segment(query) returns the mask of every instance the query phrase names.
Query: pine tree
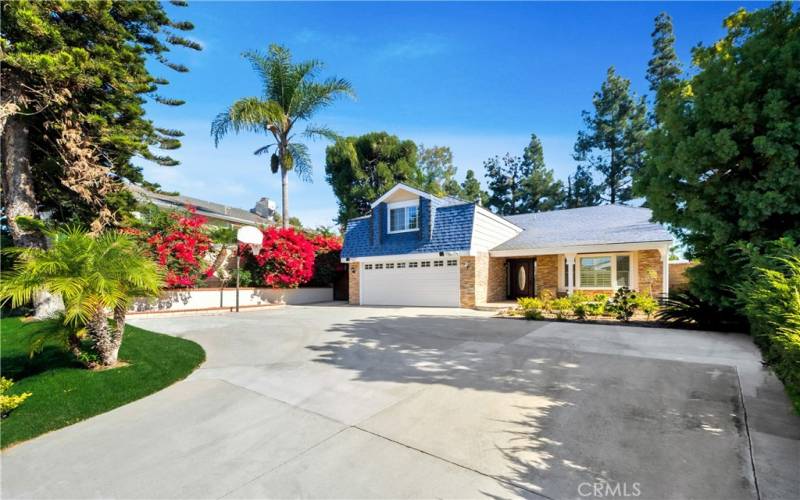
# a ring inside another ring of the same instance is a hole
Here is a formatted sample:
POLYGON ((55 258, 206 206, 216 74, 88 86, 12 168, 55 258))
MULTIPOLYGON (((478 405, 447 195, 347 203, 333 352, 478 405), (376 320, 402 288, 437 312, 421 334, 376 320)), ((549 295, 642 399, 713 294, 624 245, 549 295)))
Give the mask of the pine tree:
POLYGON ((524 197, 521 203, 523 212, 538 212, 552 210, 564 204, 564 188, 562 182, 554 179, 554 174, 552 170, 547 168, 544 161, 543 148, 541 142, 536 135, 532 133, 530 143, 523 152, 523 163, 530 171, 528 177, 523 180, 524 197))
POLYGON ((489 184, 489 196, 486 204, 497 213, 504 215, 517 214, 525 211, 526 189, 523 182, 530 176, 531 166, 525 163, 522 158, 508 153, 501 158, 497 156, 484 161, 484 167, 489 184))
POLYGON ((587 167, 579 165, 573 175, 568 177, 565 199, 565 208, 575 208, 593 206, 599 205, 601 201, 601 193, 602 187, 595 184, 591 171, 587 167))
POLYGON ((583 112, 585 130, 579 131, 573 157, 584 166, 596 169, 603 177, 602 182, 604 198, 611 204, 623 203, 632 199, 632 177, 641 166, 644 159, 645 138, 648 128, 644 98, 637 98, 630 90, 630 81, 616 74, 612 66, 607 73, 607 77, 600 90, 593 95, 594 113, 583 112))
POLYGON ((663 83, 668 82, 676 82, 681 73, 681 67, 674 48, 675 38, 673 31, 672 18, 665 12, 661 12, 655 19, 655 28, 651 35, 653 48, 653 57, 649 60, 646 78, 650 84, 650 90, 656 93, 663 83))
POLYGON ((470 168, 466 173, 466 177, 464 181, 461 185, 461 193, 460 197, 465 201, 474 202, 478 202, 482 205, 487 204, 488 194, 482 190, 479 180, 475 176, 475 172, 470 168))

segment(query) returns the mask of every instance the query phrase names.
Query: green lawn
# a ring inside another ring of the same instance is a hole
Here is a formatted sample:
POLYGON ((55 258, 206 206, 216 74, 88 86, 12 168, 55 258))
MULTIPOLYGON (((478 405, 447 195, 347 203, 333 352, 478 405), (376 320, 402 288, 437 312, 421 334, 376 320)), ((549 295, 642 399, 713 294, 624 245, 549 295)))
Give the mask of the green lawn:
POLYGON ((119 358, 129 366, 103 371, 89 371, 76 363, 55 343, 47 344, 43 351, 31 359, 28 355, 28 340, 33 333, 53 326, 53 322, 37 322, 23 323, 17 318, 0 319, 0 356, 2 376, 13 379, 16 383, 9 393, 31 392, 32 396, 0 423, 0 447, 4 448, 10 445, 71 424, 110 410, 160 390, 185 377, 205 360, 205 351, 194 342, 127 326, 119 358))

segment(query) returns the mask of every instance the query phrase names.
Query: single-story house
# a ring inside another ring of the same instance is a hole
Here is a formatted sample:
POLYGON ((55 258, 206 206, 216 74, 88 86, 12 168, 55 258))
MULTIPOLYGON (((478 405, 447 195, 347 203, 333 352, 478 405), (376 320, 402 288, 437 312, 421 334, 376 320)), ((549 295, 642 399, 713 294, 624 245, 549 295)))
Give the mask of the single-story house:
POLYGON ((478 205, 453 198, 440 198, 403 184, 398 184, 372 203, 370 214, 349 221, 345 230, 342 260, 349 265, 349 300, 350 304, 473 307, 514 298, 537 295, 546 290, 556 295, 567 295, 579 290, 590 294, 611 293, 623 286, 658 296, 667 296, 669 288, 669 250, 673 240, 666 228, 650 221, 652 213, 646 208, 612 205, 559 210, 501 217, 478 205))

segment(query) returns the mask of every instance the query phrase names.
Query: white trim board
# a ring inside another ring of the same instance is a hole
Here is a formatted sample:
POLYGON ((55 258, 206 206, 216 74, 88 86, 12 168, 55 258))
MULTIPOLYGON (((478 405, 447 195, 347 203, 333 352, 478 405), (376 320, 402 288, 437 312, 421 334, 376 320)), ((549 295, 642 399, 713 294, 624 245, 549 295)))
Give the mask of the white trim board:
POLYGON ((567 246, 525 249, 501 250, 492 250, 489 252, 491 257, 519 257, 545 255, 579 253, 596 253, 619 252, 653 249, 662 251, 666 248, 667 252, 672 244, 672 240, 662 241, 621 243, 586 245, 567 246))
POLYGON ((403 190, 413 194, 417 196, 422 197, 429 199, 432 199, 432 195, 429 194, 401 183, 398 183, 392 188, 381 196, 370 205, 373 209, 386 199, 390 197, 399 190, 403 190))
POLYGON ((344 258, 339 259, 343 263, 352 263, 356 262, 365 263, 389 261, 407 261, 454 257, 469 255, 469 251, 446 251, 441 256, 439 252, 397 254, 376 256, 356 257, 348 259, 344 258))

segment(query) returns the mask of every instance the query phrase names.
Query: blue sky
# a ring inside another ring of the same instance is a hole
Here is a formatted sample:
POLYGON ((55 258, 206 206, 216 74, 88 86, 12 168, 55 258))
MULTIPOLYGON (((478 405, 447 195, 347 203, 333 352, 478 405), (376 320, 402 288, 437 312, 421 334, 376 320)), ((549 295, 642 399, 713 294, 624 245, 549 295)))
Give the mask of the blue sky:
MULTIPOLYGON (((172 155, 183 164, 167 169, 141 161, 147 179, 184 194, 249 209, 262 195, 280 201, 280 177, 269 173, 266 158, 251 155, 266 139, 254 134, 229 136, 216 149, 208 133, 213 117, 238 98, 259 94, 260 82, 240 53, 248 49, 264 50, 270 42, 288 46, 297 59, 318 58, 327 64, 322 76, 334 75, 350 79, 358 94, 357 100, 342 100, 322 112, 313 122, 329 126, 344 136, 384 130, 420 144, 450 146, 462 180, 467 169, 474 169, 485 186, 482 162, 493 155, 520 154, 533 131, 542 139, 547 165, 563 180, 576 168, 571 156, 575 135, 582 125, 581 110, 590 109, 592 95, 600 86, 609 65, 631 80, 633 89, 640 95, 647 91, 646 64, 651 55, 650 35, 655 15, 665 10, 673 16, 679 57, 687 65, 693 45, 712 42, 723 36, 722 19, 741 6, 750 9, 767 4, 737 3, 275 3, 257 2, 192 2, 188 8, 168 7, 174 18, 191 20, 197 28, 189 35, 206 47, 201 53, 176 48, 170 57, 191 67, 188 74, 177 74, 153 62, 152 69, 172 82, 161 94, 188 100, 185 106, 174 108, 148 103, 148 114, 159 126, 184 130, 183 147, 172 155)), ((336 213, 336 200, 324 177, 324 142, 309 143, 314 164, 314 183, 303 183, 295 176, 290 177, 290 211, 308 226, 331 225, 336 213)))

